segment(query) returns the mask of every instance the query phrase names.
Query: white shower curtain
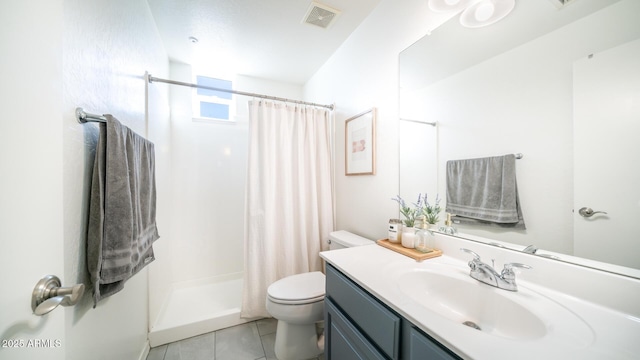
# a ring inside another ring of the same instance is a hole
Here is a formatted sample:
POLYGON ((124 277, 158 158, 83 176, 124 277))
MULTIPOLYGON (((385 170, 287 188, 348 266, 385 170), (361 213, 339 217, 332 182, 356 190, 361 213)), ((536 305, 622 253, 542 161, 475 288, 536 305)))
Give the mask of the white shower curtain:
POLYGON ((250 143, 248 164, 244 248, 244 283, 241 316, 247 318, 270 316, 266 310, 265 304, 268 286, 279 279, 294 274, 323 270, 319 252, 328 249, 327 241, 329 232, 333 230, 333 218, 331 172, 331 128, 329 110, 312 107, 295 106, 263 101, 251 101, 249 120, 250 143))

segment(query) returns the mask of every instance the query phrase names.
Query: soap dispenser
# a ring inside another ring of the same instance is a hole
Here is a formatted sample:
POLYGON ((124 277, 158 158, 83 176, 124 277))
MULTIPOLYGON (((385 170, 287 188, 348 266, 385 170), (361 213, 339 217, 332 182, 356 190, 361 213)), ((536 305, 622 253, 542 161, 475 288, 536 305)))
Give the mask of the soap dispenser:
POLYGON ((432 231, 428 229, 429 224, 425 221, 421 223, 418 231, 416 233, 415 249, 423 253, 429 253, 434 251, 435 237, 432 231))
POLYGON ((458 231, 454 228, 452 226, 451 214, 447 212, 446 216, 445 225, 440 227, 439 230, 440 232, 451 235, 455 235, 458 231))

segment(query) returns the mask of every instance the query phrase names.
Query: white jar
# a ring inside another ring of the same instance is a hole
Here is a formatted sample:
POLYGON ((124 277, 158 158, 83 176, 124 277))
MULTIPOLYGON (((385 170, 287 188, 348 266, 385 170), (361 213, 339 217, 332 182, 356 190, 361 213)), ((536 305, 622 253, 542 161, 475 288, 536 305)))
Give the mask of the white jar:
POLYGON ((401 243, 403 247, 408 248, 414 248, 415 246, 416 233, 416 229, 412 227, 404 227, 402 233, 401 243))

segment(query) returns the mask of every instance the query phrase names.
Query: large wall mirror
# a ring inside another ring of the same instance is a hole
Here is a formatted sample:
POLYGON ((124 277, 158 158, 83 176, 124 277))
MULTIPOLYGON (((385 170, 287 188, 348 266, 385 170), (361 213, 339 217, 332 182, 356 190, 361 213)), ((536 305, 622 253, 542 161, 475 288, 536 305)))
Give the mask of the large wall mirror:
POLYGON ((637 277, 640 272, 640 126, 640 21, 640 2, 636 0, 575 0, 559 10, 550 0, 518 1, 513 12, 503 20, 486 28, 468 29, 461 26, 455 17, 400 53, 400 131, 400 196, 410 200, 424 192, 446 198, 446 161, 518 153, 524 156, 516 162, 518 189, 527 230, 507 230, 477 226, 458 226, 459 236, 478 241, 483 239, 519 251, 530 244, 538 248, 536 255, 552 257, 637 277), (582 207, 605 212, 586 217, 578 213, 582 207))

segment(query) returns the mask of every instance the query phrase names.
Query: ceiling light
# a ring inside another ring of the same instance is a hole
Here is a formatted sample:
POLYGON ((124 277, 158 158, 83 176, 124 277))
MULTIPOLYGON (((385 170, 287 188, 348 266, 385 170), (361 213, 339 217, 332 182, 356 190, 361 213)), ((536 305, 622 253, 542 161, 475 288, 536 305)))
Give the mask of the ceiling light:
POLYGON ((495 10, 495 7, 491 1, 486 1, 479 4, 475 7, 475 11, 474 16, 475 20, 479 22, 485 22, 491 18, 494 14, 495 10))
MULTIPOLYGON (((450 13, 454 15, 461 12, 460 18, 460 22, 463 26, 471 28, 476 28, 490 25, 500 20, 509 14, 515 6, 515 0, 428 0, 429 9, 434 12, 445 13, 450 13)), ((554 1, 573 1, 571 0, 551 0, 554 1)))
POLYGON ((199 40, 195 37, 193 36, 191 36, 188 38, 190 42, 194 44, 198 43, 199 40))
POLYGON ((515 6, 515 0, 482 0, 472 4, 463 11, 460 17, 460 23, 464 26, 470 28, 476 28, 490 25, 495 23, 507 16, 512 11, 515 6))
POLYGON ((473 2, 478 0, 429 0, 428 5, 431 10, 435 12, 458 12, 463 10, 473 2))

